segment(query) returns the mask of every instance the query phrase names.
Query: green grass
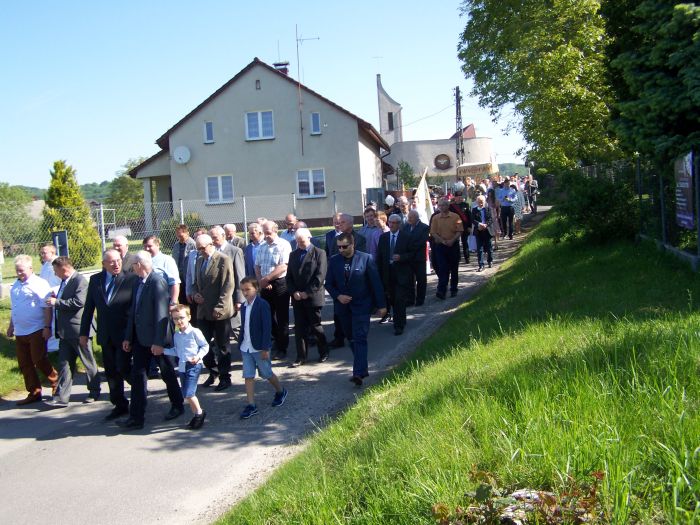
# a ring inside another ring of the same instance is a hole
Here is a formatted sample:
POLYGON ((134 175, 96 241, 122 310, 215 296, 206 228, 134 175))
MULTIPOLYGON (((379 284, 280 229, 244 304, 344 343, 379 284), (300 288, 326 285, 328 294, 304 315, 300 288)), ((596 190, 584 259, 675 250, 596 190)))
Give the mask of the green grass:
POLYGON ((547 219, 515 258, 508 262, 474 300, 468 302, 397 371, 361 397, 358 403, 309 439, 308 448, 273 474, 267 483, 230 511, 220 523, 251 524, 399 524, 434 523, 430 507, 439 501, 451 508, 466 504, 464 492, 476 488, 469 475, 474 467, 491 473, 501 487, 546 489, 561 493, 576 483, 589 482, 594 471, 604 471, 599 497, 605 523, 691 523, 700 521, 700 483, 698 395, 700 388, 700 316, 694 303, 700 296, 700 279, 686 268, 647 245, 616 244, 598 247, 554 243, 549 239, 553 220, 547 219))

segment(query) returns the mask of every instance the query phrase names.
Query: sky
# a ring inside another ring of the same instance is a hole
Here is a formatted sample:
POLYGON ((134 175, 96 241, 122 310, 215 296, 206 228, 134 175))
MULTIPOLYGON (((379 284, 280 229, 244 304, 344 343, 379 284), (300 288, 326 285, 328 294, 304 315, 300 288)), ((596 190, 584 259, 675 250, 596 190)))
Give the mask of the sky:
POLYGON ((0 62, 2 69, 0 88, 0 182, 47 188, 50 180, 49 172, 55 160, 65 160, 76 169, 79 184, 111 180, 129 159, 157 153, 156 139, 256 57, 269 64, 281 60, 290 62, 290 76, 378 128, 376 74, 391 97, 402 105, 403 140, 447 139, 456 129, 453 89, 458 85, 463 94, 462 111, 463 126, 473 122, 479 137, 491 137, 498 162, 523 162, 514 153, 525 144, 517 132, 503 133, 509 122, 492 123, 489 113, 468 95, 471 86, 461 70, 457 54, 459 35, 467 21, 460 17, 459 1, 442 0, 428 4, 393 0, 341 2, 315 1, 238 2, 213 0, 207 2, 121 0, 117 2, 32 0, 5 3, 0 21, 0 62), (297 62, 297 33, 301 40, 297 62))

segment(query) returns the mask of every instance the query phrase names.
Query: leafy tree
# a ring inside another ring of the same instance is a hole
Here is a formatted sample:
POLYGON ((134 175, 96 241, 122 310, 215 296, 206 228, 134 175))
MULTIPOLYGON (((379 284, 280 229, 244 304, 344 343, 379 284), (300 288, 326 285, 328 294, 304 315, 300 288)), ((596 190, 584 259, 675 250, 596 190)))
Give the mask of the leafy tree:
POLYGON ((611 77, 615 79, 614 85, 618 101, 616 105, 617 113, 613 121, 613 128, 627 150, 653 156, 659 164, 666 164, 675 157, 688 151, 700 142, 700 20, 700 8, 697 4, 655 0, 607 0, 604 11, 611 40, 608 49, 611 77))
POLYGON ((118 223, 125 221, 132 221, 143 217, 144 211, 144 193, 142 181, 132 178, 128 172, 134 167, 138 165, 145 160, 145 156, 140 158, 130 159, 122 166, 122 170, 118 171, 110 186, 110 190, 106 200, 107 204, 115 208, 115 215, 118 223))
POLYGON ((398 162, 397 170, 398 182, 406 188, 412 188, 416 187, 419 182, 419 179, 415 173, 414 168, 407 162, 402 160, 398 162))
POLYGON ((0 183, 0 201, 2 205, 0 208, 0 246, 5 246, 11 244, 25 242, 31 237, 31 231, 36 221, 29 215, 27 208, 32 199, 28 192, 22 188, 17 186, 12 186, 6 183, 0 183))
POLYGON ((44 211, 44 219, 41 231, 46 240, 52 231, 68 230, 70 255, 77 269, 93 265, 98 261, 101 249, 100 239, 88 207, 81 193, 75 175, 75 170, 64 161, 60 160, 54 163, 44 211))
POLYGON ((518 128, 531 148, 530 155, 541 163, 554 167, 572 167, 579 163, 607 159, 617 154, 616 142, 608 131, 612 94, 606 73, 605 46, 607 41, 604 20, 599 11, 601 0, 463 0, 462 12, 468 20, 459 42, 458 51, 464 73, 474 81, 472 92, 482 107, 489 107, 493 118, 497 120, 506 112, 514 114, 514 119, 508 125, 512 128, 518 128))

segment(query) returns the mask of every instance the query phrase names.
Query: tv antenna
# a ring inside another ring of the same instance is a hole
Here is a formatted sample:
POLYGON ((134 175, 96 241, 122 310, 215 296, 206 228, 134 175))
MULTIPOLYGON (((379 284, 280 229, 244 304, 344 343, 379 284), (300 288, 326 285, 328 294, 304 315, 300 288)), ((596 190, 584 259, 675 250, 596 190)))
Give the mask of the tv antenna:
POLYGON ((300 63, 300 58, 299 47, 304 41, 315 40, 320 40, 320 37, 303 38, 298 31, 298 25, 295 24, 296 47, 297 63, 298 98, 298 104, 300 123, 300 133, 301 155, 304 156, 304 136, 303 113, 303 106, 301 88, 300 63))

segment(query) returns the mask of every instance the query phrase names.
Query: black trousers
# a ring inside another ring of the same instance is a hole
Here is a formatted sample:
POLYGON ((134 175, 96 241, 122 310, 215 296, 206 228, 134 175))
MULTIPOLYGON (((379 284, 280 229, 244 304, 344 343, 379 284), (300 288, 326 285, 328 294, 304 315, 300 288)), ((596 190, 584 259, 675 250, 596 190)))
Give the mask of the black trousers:
POLYGON ((133 356, 131 401, 130 408, 130 417, 139 422, 143 422, 147 403, 147 368, 150 360, 154 359, 160 368, 162 378, 165 383, 169 399, 173 407, 182 409, 184 400, 178 380, 177 370, 177 358, 173 356, 162 355, 153 357, 150 347, 142 346, 136 338, 132 343, 131 350, 133 356))
POLYGON ((108 385, 110 402, 116 407, 124 409, 128 407, 129 403, 124 394, 124 380, 129 381, 131 372, 131 353, 124 352, 121 345, 121 341, 117 343, 109 340, 102 347, 102 352, 104 368, 104 372, 108 385))
POLYGON ((464 227, 465 229, 460 236, 460 238, 462 249, 462 253, 465 260, 465 263, 469 263, 470 258, 470 254, 468 246, 469 228, 465 225, 464 227))
POLYGON ((328 346, 324 330, 321 321, 321 315, 322 307, 313 306, 308 300, 297 301, 293 300, 292 305, 294 314, 295 330, 296 360, 301 361, 305 361, 308 356, 308 338, 312 335, 316 340, 320 357, 328 354, 328 346))
MULTIPOLYGON (((410 296, 412 289, 408 280, 408 274, 402 275, 391 267, 389 271, 390 272, 387 293, 388 301, 391 306, 394 328, 405 329, 406 321, 406 305, 410 296)), ((405 272, 409 271, 406 267, 405 272)))
POLYGON ((492 263, 492 249, 491 236, 487 229, 483 231, 477 232, 476 236, 477 250, 478 266, 483 269, 484 265, 484 261, 483 257, 485 251, 486 252, 487 260, 488 264, 492 263))
POLYGON ((501 206, 501 227, 502 235, 504 236, 508 235, 509 238, 512 238, 513 232, 514 210, 512 206, 501 206))
POLYGON ((211 374, 217 375, 222 379, 230 379, 231 356, 229 346, 231 332, 230 319, 211 320, 201 319, 198 322, 198 326, 205 338, 210 344, 210 350, 205 356, 202 363, 208 368, 211 374))
POLYGON ((269 283, 273 286, 271 290, 261 290, 261 296, 270 304, 272 317, 272 333, 274 341, 274 345, 277 352, 286 354, 289 343, 289 313, 290 295, 287 289, 285 278, 279 278, 269 283))
POLYGON ((421 260, 417 261, 413 261, 409 263, 412 274, 412 284, 407 301, 410 304, 422 305, 425 300, 427 285, 426 262, 425 260, 421 260))
POLYGON ((456 241, 452 246, 447 246, 443 244, 435 243, 435 253, 434 258, 435 270, 438 277, 438 281, 437 292, 442 294, 446 293, 449 281, 450 291, 456 292, 458 288, 458 273, 460 253, 458 245, 456 241))

